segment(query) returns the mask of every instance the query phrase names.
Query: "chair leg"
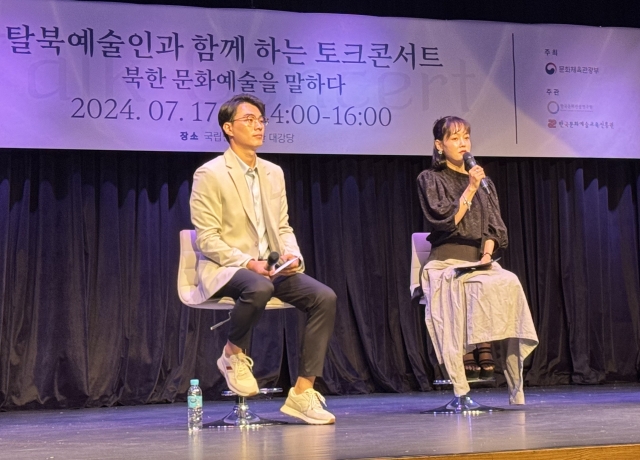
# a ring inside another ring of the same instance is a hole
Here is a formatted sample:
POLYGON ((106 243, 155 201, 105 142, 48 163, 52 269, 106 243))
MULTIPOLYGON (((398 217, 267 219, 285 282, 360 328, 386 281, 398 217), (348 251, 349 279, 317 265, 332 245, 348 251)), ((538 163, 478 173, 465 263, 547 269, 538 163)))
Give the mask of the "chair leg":
POLYGON ((470 415, 487 412, 503 411, 505 409, 487 406, 477 403, 471 399, 467 394, 459 397, 455 397, 445 405, 437 408, 420 412, 423 414, 449 414, 454 415, 458 414, 465 415, 470 415))
MULTIPOLYGON (((249 405, 244 396, 239 396, 229 390, 222 393, 225 396, 236 395, 236 402, 232 411, 223 418, 216 421, 203 424, 203 428, 249 427, 253 427, 271 425, 281 425, 288 424, 287 422, 267 419, 262 418, 249 409, 249 405)), ((260 393, 267 394, 282 392, 282 388, 265 388, 260 390, 260 393)))
MULTIPOLYGON (((487 406, 477 403, 472 400, 470 396, 467 394, 462 396, 454 396, 453 399, 443 406, 420 412, 424 414, 451 414, 472 415, 487 412, 503 411, 504 409, 487 406)), ((449 374, 445 365, 446 376, 447 380, 434 380, 434 386, 453 385, 453 383, 450 379, 449 374)), ((480 381, 476 379, 472 381, 474 382, 480 381)))

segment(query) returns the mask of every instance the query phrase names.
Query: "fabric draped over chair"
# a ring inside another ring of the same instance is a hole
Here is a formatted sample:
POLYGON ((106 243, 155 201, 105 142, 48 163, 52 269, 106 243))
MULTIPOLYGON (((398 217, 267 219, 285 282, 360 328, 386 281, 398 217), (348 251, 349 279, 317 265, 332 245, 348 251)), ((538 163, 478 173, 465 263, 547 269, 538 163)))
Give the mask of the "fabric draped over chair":
POLYGON ((474 264, 462 261, 430 261, 423 269, 421 283, 426 302, 425 321, 439 362, 444 364, 454 387, 455 396, 462 396, 469 392, 462 356, 473 349, 475 344, 503 340, 507 340, 507 353, 504 364, 505 376, 509 389, 509 403, 514 404, 524 404, 523 362, 538 344, 538 340, 527 300, 521 285, 516 275, 504 269, 495 261, 489 270, 472 271, 456 277, 455 268, 474 264))

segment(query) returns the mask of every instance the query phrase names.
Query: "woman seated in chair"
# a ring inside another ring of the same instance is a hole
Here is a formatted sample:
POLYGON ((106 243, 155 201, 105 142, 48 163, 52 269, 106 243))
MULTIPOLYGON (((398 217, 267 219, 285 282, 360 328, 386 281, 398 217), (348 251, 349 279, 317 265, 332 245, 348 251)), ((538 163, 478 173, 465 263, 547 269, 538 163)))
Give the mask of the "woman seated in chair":
POLYGON ((491 378, 494 366, 489 341, 507 340, 504 368, 511 404, 524 404, 522 368, 524 360, 536 346, 538 341, 528 304, 521 285, 516 276, 493 261, 495 252, 508 245, 507 230, 501 216, 495 186, 478 164, 466 171, 463 155, 471 151, 470 124, 459 117, 448 116, 436 121, 433 128, 434 144, 432 167, 422 172, 417 179, 420 201, 430 234, 428 238, 432 246, 430 256, 424 268, 421 281, 427 302, 426 322, 439 362, 444 364, 453 383, 455 396, 464 396, 469 390, 467 378, 491 378), (471 269, 462 274, 454 268, 485 264, 485 269, 471 269))

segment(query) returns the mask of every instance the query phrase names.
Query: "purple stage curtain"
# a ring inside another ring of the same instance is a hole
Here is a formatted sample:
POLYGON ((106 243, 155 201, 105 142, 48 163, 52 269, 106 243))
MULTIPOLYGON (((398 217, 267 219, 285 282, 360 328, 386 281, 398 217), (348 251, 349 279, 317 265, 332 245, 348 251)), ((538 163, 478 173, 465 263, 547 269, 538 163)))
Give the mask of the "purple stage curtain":
MULTIPOLYGON (((184 399, 190 378, 199 377, 207 399, 215 399, 226 386, 215 365, 225 339, 226 327, 211 333, 208 326, 226 317, 226 313, 191 309, 180 304, 176 291, 179 229, 191 228, 188 204, 192 172, 215 154, 123 152, 0 150, 0 409, 78 407, 165 402, 184 399)), ((527 362, 526 376, 528 385, 583 384, 637 380, 640 343, 639 206, 640 160, 479 158, 498 189, 504 219, 509 229, 510 245, 501 262, 521 278, 540 338, 540 345, 527 362)), ((410 235, 425 230, 414 183, 418 173, 429 165, 428 158, 393 156, 262 155, 285 169, 291 219, 310 274, 333 288, 338 296, 338 315, 320 389, 335 394, 429 390, 432 378, 440 375, 426 337, 422 309, 409 299, 410 235)), ((301 316, 296 310, 265 313, 254 333, 251 352, 260 384, 288 386, 296 374, 301 316)))

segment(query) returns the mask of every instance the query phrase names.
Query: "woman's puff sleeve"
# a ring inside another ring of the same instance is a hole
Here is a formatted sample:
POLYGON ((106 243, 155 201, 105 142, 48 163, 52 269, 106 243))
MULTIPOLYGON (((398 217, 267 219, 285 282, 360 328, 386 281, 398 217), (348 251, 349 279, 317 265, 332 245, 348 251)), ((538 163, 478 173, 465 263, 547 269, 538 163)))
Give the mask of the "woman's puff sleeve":
POLYGON ((425 219, 429 222, 430 231, 448 232, 456 231, 455 216, 459 208, 459 197, 455 197, 452 193, 451 184, 447 184, 446 177, 433 170, 425 170, 417 177, 418 193, 420 202, 425 219))

